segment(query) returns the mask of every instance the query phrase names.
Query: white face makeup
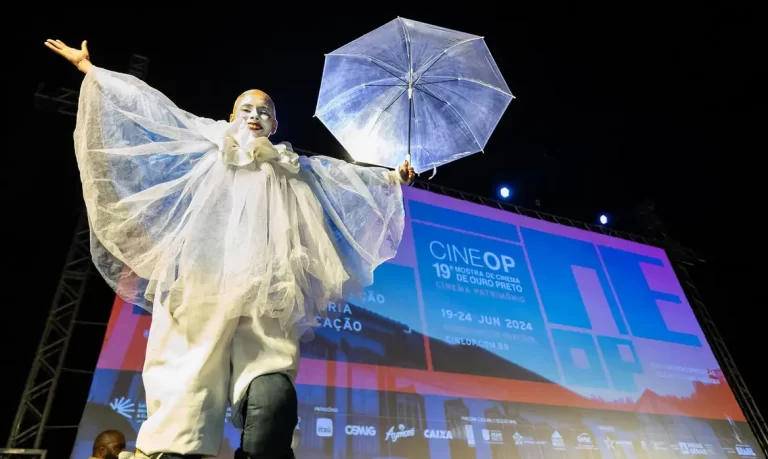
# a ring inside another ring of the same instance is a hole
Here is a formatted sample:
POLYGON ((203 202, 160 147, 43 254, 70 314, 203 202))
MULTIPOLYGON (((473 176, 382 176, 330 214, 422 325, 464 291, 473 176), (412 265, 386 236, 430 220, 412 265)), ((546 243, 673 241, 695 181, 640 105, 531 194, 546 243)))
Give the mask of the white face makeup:
POLYGON ((277 124, 273 107, 268 98, 256 93, 250 93, 243 96, 236 108, 233 120, 241 120, 245 122, 251 134, 255 137, 267 137, 276 131, 277 124))

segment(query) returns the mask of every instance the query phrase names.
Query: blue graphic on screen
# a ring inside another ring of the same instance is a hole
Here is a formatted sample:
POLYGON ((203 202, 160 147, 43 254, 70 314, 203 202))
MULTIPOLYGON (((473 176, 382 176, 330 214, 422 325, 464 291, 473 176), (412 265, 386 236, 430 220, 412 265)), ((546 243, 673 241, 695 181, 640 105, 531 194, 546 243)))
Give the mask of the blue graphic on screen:
MULTIPOLYGON (((603 291, 610 292, 610 288, 594 244, 588 242, 525 228, 520 228, 526 246, 531 267, 536 274, 536 280, 539 293, 550 323, 592 330, 591 324, 572 270, 573 265, 592 269, 596 272, 603 291)), ((619 334, 627 334, 627 330, 615 300, 611 295, 605 295, 619 334)))
POLYGON ((597 340, 608 370, 614 389, 630 392, 634 392, 638 389, 634 376, 643 373, 643 368, 641 364, 632 342, 625 339, 610 337, 598 336, 597 340), (622 356, 621 351, 622 347, 629 355, 626 357, 622 356))
POLYGON ((600 247, 600 252, 609 273, 616 274, 611 276, 613 286, 622 302, 622 309, 634 336, 674 343, 700 347, 701 343, 698 337, 691 334, 669 331, 656 304, 656 300, 662 300, 678 304, 682 304, 681 298, 671 294, 652 291, 649 287, 640 267, 640 263, 658 266, 664 266, 660 260, 606 247, 600 247))
POLYGON ((554 329, 551 333, 559 356, 567 384, 571 386, 586 386, 594 388, 606 388, 610 387, 602 367, 600 357, 592 335, 574 331, 554 329))

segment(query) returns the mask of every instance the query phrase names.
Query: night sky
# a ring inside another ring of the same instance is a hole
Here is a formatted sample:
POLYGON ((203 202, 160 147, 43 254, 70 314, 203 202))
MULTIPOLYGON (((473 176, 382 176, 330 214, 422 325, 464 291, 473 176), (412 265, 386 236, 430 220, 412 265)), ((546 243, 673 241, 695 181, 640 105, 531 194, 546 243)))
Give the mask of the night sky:
MULTIPOLYGON (((753 3, 723 2, 724 6, 689 9, 656 8, 629 1, 620 6, 553 5, 546 2, 516 2, 481 10, 474 2, 425 10, 375 5, 377 12, 346 15, 335 7, 297 19, 297 11, 263 14, 267 4, 220 4, 221 13, 174 10, 177 16, 151 11, 135 13, 38 11, 2 52, 13 81, 6 84, 10 101, 4 133, 12 139, 3 168, 3 230, 6 248, 4 290, 12 294, 6 305, 3 363, 9 409, 1 408, 0 431, 8 432, 81 206, 81 190, 72 142, 75 117, 35 110, 32 98, 38 85, 77 89, 82 77, 73 66, 43 46, 45 38, 60 39, 74 48, 87 38, 93 63, 125 73, 132 53, 150 58, 147 82, 187 111, 210 118, 227 119, 235 98, 245 89, 260 88, 276 101, 280 126, 273 141, 290 141, 296 147, 349 160, 345 152, 314 114, 325 54, 399 16, 483 36, 515 97, 483 153, 440 168, 432 182, 492 198, 502 182, 514 190, 513 202, 530 208, 538 198, 543 211, 594 223, 603 211, 611 217, 611 224, 640 234, 634 210, 643 199, 653 199, 669 233, 708 261, 695 280, 755 399, 768 402, 754 348, 764 349, 765 296, 761 292, 765 244, 759 232, 764 197, 761 158, 765 153, 765 54, 760 31, 767 18, 753 3)), ((98 278, 92 282, 107 315, 112 301, 98 278)), ((100 344, 100 331, 94 330, 96 353, 100 344)))

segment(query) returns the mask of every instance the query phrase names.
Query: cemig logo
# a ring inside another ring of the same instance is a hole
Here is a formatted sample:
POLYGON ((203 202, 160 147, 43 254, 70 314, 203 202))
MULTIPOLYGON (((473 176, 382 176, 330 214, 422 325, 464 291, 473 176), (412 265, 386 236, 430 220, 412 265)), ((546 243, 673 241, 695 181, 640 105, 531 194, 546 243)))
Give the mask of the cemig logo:
POLYGON ((333 436, 333 423, 332 419, 328 418, 317 418, 316 423, 316 433, 318 437, 329 437, 333 436))
POLYGON ((350 436, 375 436, 377 433, 376 428, 373 426, 349 425, 345 426, 345 433, 350 436))
POLYGON ((451 440, 454 438, 451 431, 431 429, 426 429, 424 432, 424 437, 430 439, 446 439, 451 440))
POLYGON ((395 431, 395 427, 393 426, 388 430, 385 439, 394 443, 403 438, 411 437, 415 437, 415 428, 406 429, 403 424, 398 424, 398 431, 395 431))

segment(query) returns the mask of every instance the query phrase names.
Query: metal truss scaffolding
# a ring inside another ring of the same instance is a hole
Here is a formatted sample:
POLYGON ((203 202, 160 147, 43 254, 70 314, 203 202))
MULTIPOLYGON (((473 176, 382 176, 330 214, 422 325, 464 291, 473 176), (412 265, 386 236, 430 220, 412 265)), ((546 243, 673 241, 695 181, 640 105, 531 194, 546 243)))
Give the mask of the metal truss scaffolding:
POLYGON ((69 116, 76 116, 79 93, 79 91, 65 88, 59 88, 52 92, 48 92, 44 82, 40 82, 34 95, 34 101, 35 107, 39 110, 48 112, 52 111, 69 116))
POLYGON ((42 335, 21 399, 7 444, 7 448, 26 449, 39 449, 41 444, 57 387, 64 365, 65 358, 89 275, 92 269, 90 250, 90 230, 84 213, 78 222, 76 230, 42 335))
MULTIPOLYGON (((6 448, 0 450, 0 458, 25 456, 44 459, 47 451, 40 448, 46 431, 54 429, 76 429, 78 425, 57 426, 49 425, 49 419, 56 393, 56 389, 63 371, 89 374, 93 371, 64 368, 68 347, 76 325, 107 325, 78 320, 78 314, 89 276, 94 272, 90 251, 90 232, 87 215, 84 211, 79 219, 66 261, 31 369, 20 401, 6 448)), ((40 83, 34 95, 34 104, 38 110, 76 116, 79 91, 65 88, 48 91, 44 83, 40 83)), ((143 56, 131 55, 127 73, 144 80, 148 74, 149 59, 143 56)))
POLYGON ((679 261, 675 264, 676 274, 682 285, 685 293, 714 353, 724 372, 725 377, 739 404, 764 454, 768 454, 768 427, 757 405, 746 386, 726 345, 704 303, 693 281, 688 268, 690 263, 679 261))
POLYGON ((131 56, 129 63, 128 73, 142 80, 146 79, 148 73, 149 59, 146 57, 135 54, 131 56))

